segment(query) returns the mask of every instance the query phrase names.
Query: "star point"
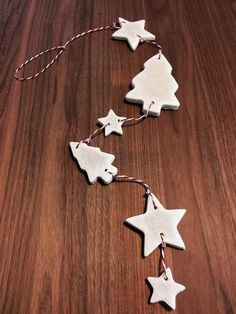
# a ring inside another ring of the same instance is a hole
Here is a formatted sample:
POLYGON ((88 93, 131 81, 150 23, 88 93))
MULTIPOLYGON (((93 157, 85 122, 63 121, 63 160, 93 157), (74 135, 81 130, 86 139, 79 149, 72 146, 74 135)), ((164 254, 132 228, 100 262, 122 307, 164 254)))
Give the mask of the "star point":
POLYGON ((137 47, 140 42, 140 41, 155 40, 155 35, 152 34, 144 29, 145 25, 145 20, 141 20, 132 22, 126 20, 122 18, 119 18, 118 22, 121 28, 112 34, 112 38, 120 40, 126 40, 129 44, 130 48, 134 51, 137 47))
POLYGON ((97 122, 104 126, 105 126, 104 131, 106 136, 110 135, 111 133, 115 133, 120 135, 124 135, 123 134, 122 126, 126 119, 126 117, 121 117, 116 115, 112 109, 111 109, 106 117, 99 118, 97 122))
POLYGON ((145 257, 152 253, 162 242, 160 234, 163 234, 164 239, 167 244, 181 249, 185 249, 184 243, 177 229, 178 224, 182 218, 186 211, 185 209, 177 209, 167 210, 162 206, 154 195, 149 195, 147 201, 146 212, 143 214, 131 217, 126 220, 127 223, 139 230, 144 234, 144 255, 145 257), (155 209, 153 202, 159 206, 155 209))
POLYGON ((173 278, 172 273, 170 268, 166 268, 166 272, 167 280, 165 277, 165 273, 163 273, 158 277, 148 277, 147 279, 151 286, 152 286, 153 290, 150 300, 150 303, 155 303, 163 301, 164 302, 171 308, 174 310, 176 309, 176 296, 180 293, 186 289, 185 286, 175 282, 173 278))

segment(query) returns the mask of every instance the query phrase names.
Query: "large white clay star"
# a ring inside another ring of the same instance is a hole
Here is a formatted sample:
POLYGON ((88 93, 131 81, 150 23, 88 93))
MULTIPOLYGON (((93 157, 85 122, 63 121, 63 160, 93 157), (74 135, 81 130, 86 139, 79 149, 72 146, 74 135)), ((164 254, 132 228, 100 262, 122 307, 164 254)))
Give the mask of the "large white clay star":
POLYGON ((105 136, 107 136, 111 134, 112 133, 116 133, 122 135, 123 133, 122 126, 126 119, 125 117, 121 117, 116 115, 112 109, 111 109, 106 117, 100 118, 98 120, 99 124, 106 125, 104 132, 105 130, 105 136))
POLYGON ((118 21, 121 28, 112 34, 112 38, 120 40, 127 40, 132 50, 134 51, 137 47, 140 41, 151 40, 155 40, 155 35, 152 34, 144 29, 145 25, 145 20, 141 20, 133 22, 130 22, 122 18, 119 18, 118 21))
POLYGON ((176 309, 176 296, 181 292, 185 290, 185 286, 179 284, 174 281, 172 276, 171 269, 167 267, 166 272, 166 277, 164 273, 159 277, 148 277, 147 279, 151 285, 153 289, 153 292, 150 301, 151 303, 155 303, 163 301, 164 302, 170 307, 174 310, 176 309))
POLYGON ((146 212, 143 214, 131 217, 126 220, 127 223, 144 233, 144 255, 145 257, 152 253, 162 242, 161 234, 162 234, 165 242, 170 245, 178 248, 185 249, 184 243, 177 229, 177 225, 187 210, 181 209, 167 210, 163 207, 153 194, 148 196, 147 203, 146 212), (153 200, 155 204, 154 207, 153 200), (157 207, 155 210, 155 205, 157 207))

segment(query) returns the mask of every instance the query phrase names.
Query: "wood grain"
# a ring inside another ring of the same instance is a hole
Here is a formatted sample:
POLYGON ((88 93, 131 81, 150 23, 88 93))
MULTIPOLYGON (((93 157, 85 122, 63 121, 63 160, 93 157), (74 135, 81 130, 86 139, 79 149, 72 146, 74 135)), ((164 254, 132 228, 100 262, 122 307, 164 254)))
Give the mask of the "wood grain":
MULTIPOLYGON (((148 305, 150 290, 145 281, 146 276, 156 276, 159 256, 158 250, 146 259, 141 258, 141 237, 122 224, 127 217, 143 212, 145 203, 142 187, 127 183, 117 183, 106 186, 89 184, 72 159, 68 145, 70 141, 86 138, 95 128, 97 118, 106 115, 110 107, 121 116, 139 116, 140 110, 138 106, 126 104, 123 100, 132 79, 142 68, 144 62, 156 52, 153 47, 144 44, 133 53, 124 42, 112 41, 110 31, 94 34, 73 43, 65 52, 58 63, 43 76, 28 82, 18 82, 13 77, 16 67, 29 57, 42 50, 60 44, 76 33, 95 27, 109 24, 120 16, 129 20, 146 19, 148 30, 155 34, 173 68, 173 74, 180 86, 177 95, 182 105, 177 112, 164 111, 159 118, 151 118, 133 127, 126 127, 123 136, 97 137, 93 143, 105 151, 116 155, 115 164, 120 172, 143 179, 149 183, 153 192, 167 208, 187 208, 187 213, 178 227, 186 245, 186 252, 166 248, 167 263, 173 270, 175 280, 188 288, 177 297, 177 313, 234 313, 236 284, 235 267, 235 135, 236 71, 235 62, 236 48, 235 29, 236 1, 163 1, 145 0, 109 1, 3 0, 0 4, 0 149, 1 153, 0 176, 0 312, 4 314, 13 313, 113 313, 167 313, 167 309, 159 304, 148 305)), ((48 61, 49 56, 39 62, 28 66, 26 74, 34 71, 48 61)))

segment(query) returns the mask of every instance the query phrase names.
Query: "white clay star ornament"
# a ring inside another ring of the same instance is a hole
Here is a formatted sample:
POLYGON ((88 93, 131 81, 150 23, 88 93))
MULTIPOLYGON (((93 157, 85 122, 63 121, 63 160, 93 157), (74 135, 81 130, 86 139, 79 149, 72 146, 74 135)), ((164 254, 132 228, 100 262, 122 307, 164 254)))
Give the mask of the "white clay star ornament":
POLYGON ((112 109, 111 109, 106 117, 100 118, 98 120, 99 124, 104 125, 102 126, 106 125, 104 129, 105 135, 106 136, 110 135, 111 133, 115 133, 120 135, 124 135, 123 134, 122 126, 126 119, 125 117, 121 117, 116 115, 112 109))
POLYGON ((148 111, 149 114, 155 116, 159 116, 162 108, 165 109, 177 110, 179 108, 180 104, 175 94, 178 88, 178 84, 177 83, 171 74, 172 70, 172 67, 163 54, 157 54, 152 57, 145 62, 144 66, 144 70, 135 76, 132 81, 132 85, 133 89, 126 94, 126 100, 129 102, 140 104, 144 107, 142 109, 145 114, 148 111), (151 102, 152 106, 150 107, 151 102))
POLYGON ((100 148, 88 146, 86 143, 70 142, 70 146, 72 151, 73 156, 76 158, 81 169, 86 171, 90 182, 92 184, 97 182, 97 179, 102 179, 104 183, 108 184, 112 182, 113 176, 117 174, 118 169, 112 165, 115 158, 115 156, 111 154, 105 153, 100 150, 100 148))
POLYGON ((172 273, 170 268, 166 268, 166 277, 164 272, 163 274, 162 272, 161 276, 157 277, 148 277, 147 279, 153 289, 152 295, 149 303, 165 302, 171 309, 175 310, 176 308, 176 296, 180 293, 186 289, 185 286, 175 282, 173 278, 172 273))
POLYGON ((118 18, 118 22, 121 28, 112 34, 112 38, 120 40, 126 40, 129 44, 130 48, 134 51, 137 47, 140 42, 140 41, 144 41, 155 40, 155 35, 152 34, 144 29, 145 25, 145 20, 141 20, 132 22, 126 20, 122 18, 118 18))
POLYGON ((148 196, 146 210, 147 211, 143 214, 131 217, 126 220, 127 223, 144 233, 144 255, 145 257, 152 253, 162 242, 161 233, 164 237, 166 243, 170 245, 181 249, 185 249, 184 243, 177 229, 178 224, 182 218, 186 211, 185 209, 176 209, 168 210, 164 208, 153 194, 148 196), (154 202, 157 207, 155 209, 154 202))

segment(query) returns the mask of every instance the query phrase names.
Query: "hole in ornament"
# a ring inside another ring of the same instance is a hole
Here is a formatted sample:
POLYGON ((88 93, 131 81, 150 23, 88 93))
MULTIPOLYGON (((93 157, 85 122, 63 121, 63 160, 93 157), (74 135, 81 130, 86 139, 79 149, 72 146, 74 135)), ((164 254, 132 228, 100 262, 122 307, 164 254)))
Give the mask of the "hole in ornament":
POLYGON ((140 39, 140 43, 143 43, 144 42, 144 38, 139 35, 137 35, 140 39))
POLYGON ((109 169, 105 169, 105 172, 109 171, 107 170, 109 169))
POLYGON ((164 276, 164 280, 166 280, 167 282, 168 278, 167 276, 166 276, 164 276))

